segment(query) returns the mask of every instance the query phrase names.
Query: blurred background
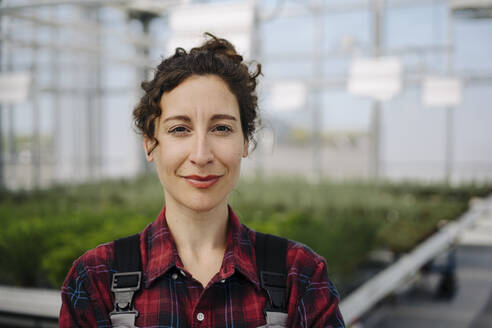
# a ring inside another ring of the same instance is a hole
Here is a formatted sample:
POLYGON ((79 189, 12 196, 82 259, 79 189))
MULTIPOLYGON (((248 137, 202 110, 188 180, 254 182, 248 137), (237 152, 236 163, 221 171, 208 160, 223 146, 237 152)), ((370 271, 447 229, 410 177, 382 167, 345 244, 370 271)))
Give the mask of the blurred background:
POLYGON ((145 170, 139 138, 132 129, 130 117, 140 93, 139 82, 151 76, 153 68, 177 46, 188 48, 203 41, 203 31, 209 31, 231 40, 244 55, 263 64, 264 73, 259 92, 264 127, 258 148, 244 166, 244 175, 283 173, 314 177, 411 179, 458 182, 490 181, 492 177, 492 112, 489 105, 492 101, 492 26, 489 1, 390 0, 386 1, 126 1, 4 1, 2 5, 1 24, 1 184, 10 190, 48 186, 54 183, 78 182, 108 177, 129 177, 145 170), (381 57, 378 65, 366 60, 381 57))
MULTIPOLYGON (((302 241, 324 256, 343 298, 353 294, 373 278, 451 224, 476 216, 446 235, 446 241, 419 258, 396 285, 409 287, 402 292, 394 286, 364 310, 345 307, 354 313, 351 324, 386 327, 426 326, 422 321, 412 321, 417 311, 406 303, 430 308, 436 290, 449 288, 446 306, 437 302, 439 309, 450 313, 468 303, 471 309, 455 327, 478 326, 480 316, 492 303, 492 277, 492 253, 490 200, 472 207, 472 199, 488 197, 492 188, 492 0, 255 0, 248 1, 134 0, 1 0, 0 7, 0 283, 5 286, 59 288, 73 260, 95 245, 141 230, 156 217, 164 201, 152 166, 145 162, 140 136, 132 128, 131 113, 141 94, 140 81, 151 78, 155 66, 179 46, 189 49, 203 42, 205 30, 231 41, 246 59, 261 62, 264 73, 258 91, 262 123, 256 150, 243 162, 242 180, 230 200, 242 220, 253 228, 302 241), (460 289, 481 291, 484 297, 471 301, 453 288, 460 263, 468 263, 469 281, 477 284, 460 289), (467 242, 454 242, 476 220, 485 222, 479 237, 470 237, 467 242), (407 310, 401 318, 386 306, 388 299, 407 310), (443 286, 443 272, 452 272, 452 282, 443 286), (375 308, 382 309, 377 320, 369 317, 375 308), (417 279, 422 273, 442 279, 417 279)), ((426 316, 433 322, 448 315, 438 311, 426 316)), ((3 309, 0 295, 0 313, 15 313, 3 309)))

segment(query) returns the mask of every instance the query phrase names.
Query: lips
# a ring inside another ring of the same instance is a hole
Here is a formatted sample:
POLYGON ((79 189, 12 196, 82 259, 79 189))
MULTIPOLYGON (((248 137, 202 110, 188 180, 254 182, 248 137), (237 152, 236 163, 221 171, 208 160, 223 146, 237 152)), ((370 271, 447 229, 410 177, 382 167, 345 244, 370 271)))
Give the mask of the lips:
POLYGON ((221 176, 213 175, 202 176, 194 175, 190 175, 188 176, 184 176, 185 180, 193 186, 197 188, 203 189, 208 188, 212 186, 216 183, 217 183, 221 176))

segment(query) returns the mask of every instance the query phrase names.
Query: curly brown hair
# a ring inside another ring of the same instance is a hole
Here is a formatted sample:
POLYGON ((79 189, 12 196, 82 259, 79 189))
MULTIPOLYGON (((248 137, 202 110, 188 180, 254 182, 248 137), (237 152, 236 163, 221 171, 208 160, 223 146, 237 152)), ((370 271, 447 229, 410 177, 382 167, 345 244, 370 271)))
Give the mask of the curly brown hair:
POLYGON ((213 74, 223 79, 236 98, 239 106, 241 126, 244 138, 255 144, 253 135, 259 123, 257 97, 256 92, 257 80, 261 72, 261 64, 256 63, 256 70, 250 72, 247 64, 243 61, 243 57, 236 52, 235 47, 228 41, 208 33, 204 33, 208 39, 201 46, 193 48, 188 53, 182 48, 176 48, 175 53, 161 62, 156 68, 153 80, 141 82, 141 86, 145 93, 133 111, 133 120, 138 132, 155 143, 149 152, 149 154, 153 151, 159 142, 155 137, 155 120, 159 118, 162 112, 160 101, 164 92, 171 91, 187 78, 193 75, 204 75, 213 74))

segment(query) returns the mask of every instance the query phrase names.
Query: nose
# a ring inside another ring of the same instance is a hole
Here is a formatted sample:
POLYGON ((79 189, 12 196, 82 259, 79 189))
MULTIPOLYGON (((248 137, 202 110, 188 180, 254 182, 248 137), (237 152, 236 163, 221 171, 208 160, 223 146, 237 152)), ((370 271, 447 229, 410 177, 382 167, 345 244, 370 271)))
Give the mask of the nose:
POLYGON ((210 145, 210 141, 206 134, 198 133, 195 136, 189 158, 192 163, 199 166, 204 166, 212 162, 214 158, 214 156, 210 145))

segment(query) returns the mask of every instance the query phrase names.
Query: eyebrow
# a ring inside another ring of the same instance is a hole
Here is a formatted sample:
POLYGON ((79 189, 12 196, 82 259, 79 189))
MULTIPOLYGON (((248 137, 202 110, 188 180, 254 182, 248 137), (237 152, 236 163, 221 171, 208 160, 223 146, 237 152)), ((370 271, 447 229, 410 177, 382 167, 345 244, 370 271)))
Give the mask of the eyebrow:
POLYGON ((236 121, 236 118, 233 116, 225 114, 216 114, 214 115, 213 115, 211 120, 213 121, 218 120, 224 119, 229 120, 236 121))
POLYGON ((164 123, 171 120, 179 120, 189 122, 191 122, 191 120, 188 116, 184 115, 175 115, 177 116, 172 116, 167 118, 163 121, 164 123))
MULTIPOLYGON (((237 121, 236 117, 226 114, 216 114, 212 116, 211 120, 214 121, 224 119, 228 120, 237 121)), ((179 120, 187 122, 191 122, 191 118, 185 115, 175 115, 167 118, 162 122, 166 122, 172 120, 179 120)))

